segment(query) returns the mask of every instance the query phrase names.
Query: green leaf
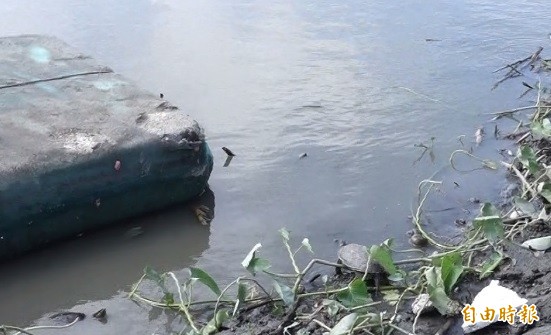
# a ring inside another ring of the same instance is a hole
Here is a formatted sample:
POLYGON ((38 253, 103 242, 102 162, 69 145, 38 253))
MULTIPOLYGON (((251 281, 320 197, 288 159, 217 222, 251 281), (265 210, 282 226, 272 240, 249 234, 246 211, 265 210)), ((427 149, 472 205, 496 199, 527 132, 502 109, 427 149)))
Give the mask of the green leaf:
POLYGON ((259 258, 254 258, 251 262, 249 267, 247 267, 247 269, 251 274, 256 275, 256 273, 261 272, 270 268, 271 266, 268 260, 267 259, 259 258))
POLYGON ((494 242, 498 240, 503 237, 504 233, 503 221, 499 215, 499 213, 495 207, 489 203, 485 203, 481 210, 481 216, 474 219, 473 224, 475 230, 482 229, 485 236, 488 240, 494 242))
POLYGON ((256 275, 257 272, 260 272, 269 268, 270 264, 268 260, 256 257, 256 252, 263 246, 258 242, 251 250, 246 257, 242 262, 242 266, 246 268, 251 274, 256 275))
POLYGON ((358 317, 359 316, 355 313, 350 313, 352 314, 347 315, 340 320, 331 330, 329 334, 330 335, 345 335, 350 333, 354 326, 358 317))
POLYGON ((228 320, 230 316, 227 310, 219 310, 216 314, 204 327, 201 331, 201 335, 209 335, 217 333, 220 329, 224 322, 228 320))
POLYGON ((400 269, 398 269, 395 273, 389 276, 388 275, 388 280, 395 282, 397 282, 401 281, 405 279, 407 275, 406 272, 400 269))
POLYGON ((541 182, 540 184, 539 182, 537 189, 538 193, 542 196, 549 202, 551 202, 551 183, 547 182, 541 182))
POLYGON ((373 245, 369 252, 373 260, 380 264, 390 276, 396 273, 397 269, 392 258, 390 249, 385 245, 373 245))
POLYGON ((493 252, 487 260, 482 264, 482 268, 481 272, 479 276, 480 279, 483 279, 487 277, 494 272, 492 271, 495 270, 503 260, 504 258, 503 254, 498 252, 493 252))
POLYGON ((441 272, 444 288, 446 293, 450 294, 452 289, 461 275, 464 268, 462 264, 462 258, 460 252, 455 252, 450 254, 446 255, 442 258, 441 272))
POLYGON ((337 301, 328 299, 324 299, 321 304, 326 307, 327 313, 331 318, 335 317, 337 314, 341 309, 345 309, 345 307, 337 301))
POLYGON ((383 300, 385 300, 389 305, 394 306, 398 301, 400 297, 401 293, 397 290, 387 290, 382 292, 383 296, 383 300))
POLYGON ((247 288, 247 287, 244 283, 238 282, 238 288, 237 295, 237 299, 243 302, 246 300, 247 288))
POLYGON ((295 300, 295 295, 291 288, 286 285, 280 283, 276 281, 274 281, 274 287, 276 291, 287 307, 293 304, 295 300))
POLYGON ((392 238, 390 238, 383 241, 382 245, 383 245, 388 248, 391 249, 395 246, 394 239, 392 238))
POLYGON ((531 130, 533 134, 533 135, 537 135, 534 137, 550 137, 551 135, 551 121, 547 118, 546 118, 542 120, 544 121, 532 121, 531 124, 531 130))
POLYGON ((349 307, 355 307, 364 305, 373 301, 368 293, 367 287, 364 281, 359 278, 357 278, 348 284, 347 290, 342 291, 337 294, 337 298, 344 306, 349 307))
POLYGON ((490 203, 485 202, 481 208, 481 216, 499 216, 500 214, 499 210, 494 206, 490 203))
POLYGON ((279 231, 281 235, 285 241, 289 241, 290 237, 290 235, 289 231, 286 230, 286 228, 281 228, 279 231))
POLYGON ((432 266, 425 272, 425 276, 427 280, 427 284, 432 287, 444 287, 441 275, 441 268, 432 266))
POLYGON ((146 266, 144 270, 145 278, 154 282, 161 288, 163 292, 167 291, 165 284, 165 276, 160 274, 155 270, 152 268, 148 266, 146 266))
POLYGON ((450 313, 450 307, 452 303, 451 299, 447 296, 442 279, 441 268, 432 267, 424 273, 427 280, 428 286, 427 288, 430 299, 435 307, 441 315, 446 315, 450 313))
POLYGON ((534 205, 528 201, 520 197, 516 196, 513 199, 513 201, 517 210, 526 215, 532 215, 536 213, 536 209, 534 205))
POLYGON ((538 165, 536 156, 533 150, 533 149, 528 146, 524 145, 525 146, 522 146, 518 149, 517 156, 519 160, 522 164, 529 172, 533 174, 537 172, 539 169, 539 165, 538 165))
POLYGON ((314 253, 312 248, 309 242, 309 239, 308 238, 304 238, 302 241, 302 245, 307 248, 308 251, 313 254, 314 253))
POLYGON ((190 277, 198 280, 203 284, 209 288, 218 296, 221 294, 221 291, 217 284, 211 276, 207 273, 201 269, 192 267, 190 269, 190 277))
POLYGON ((165 305, 170 305, 174 304, 174 297, 173 293, 166 292, 163 297, 162 296, 161 302, 167 304, 165 305))
POLYGON ((246 268, 248 268, 251 262, 255 257, 256 252, 263 246, 259 243, 257 243, 250 251, 242 262, 242 266, 246 268))
POLYGON ((273 304, 273 307, 271 312, 273 315, 281 317, 282 316, 285 314, 285 309, 284 304, 283 304, 279 302, 273 304))
POLYGON ((236 303, 235 303, 232 315, 235 315, 243 303, 246 299, 247 291, 247 286, 238 279, 237 282, 238 286, 236 303))

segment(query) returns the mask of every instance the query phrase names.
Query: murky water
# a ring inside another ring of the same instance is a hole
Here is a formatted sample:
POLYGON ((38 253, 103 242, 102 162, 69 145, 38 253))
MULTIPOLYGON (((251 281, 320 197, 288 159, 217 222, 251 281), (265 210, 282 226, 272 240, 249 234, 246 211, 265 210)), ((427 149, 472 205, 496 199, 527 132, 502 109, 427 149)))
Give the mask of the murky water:
POLYGON ((220 1, 141 0, 111 1, 56 0, 41 5, 34 1, 4 0, 0 12, 0 35, 35 33, 56 35, 152 91, 164 93, 165 97, 199 120, 205 128, 215 156, 215 168, 210 183, 216 197, 215 219, 210 227, 200 227, 185 208, 172 209, 33 254, 0 267, 0 323, 27 325, 48 312, 73 308, 89 313, 106 306, 111 317, 107 326, 90 320, 67 331, 82 334, 162 333, 173 322, 169 315, 150 313, 127 300, 118 290, 127 290, 146 264, 164 271, 181 270, 195 263, 224 283, 241 272, 240 261, 255 243, 263 242, 263 252, 279 270, 289 269, 277 230, 285 225, 297 238, 308 236, 318 257, 334 259, 336 238, 370 245, 392 236, 401 244, 406 243, 405 232, 412 227, 408 219, 418 182, 438 171, 437 178, 462 185, 433 200, 431 209, 455 208, 431 219, 430 229, 454 235, 453 216, 470 215, 461 209, 477 210, 467 198, 494 200, 504 184, 503 174, 481 170, 475 174, 455 174, 447 167, 449 154, 462 146, 456 138, 464 133, 466 147, 474 146, 474 130, 484 124, 489 138, 474 152, 480 156, 498 158, 497 149, 507 144, 490 140, 493 127, 485 113, 527 104, 516 98, 522 90, 519 83, 506 83, 491 92, 492 84, 500 78, 491 71, 507 62, 528 56, 540 45, 547 47, 551 9, 536 1, 347 1, 220 1), (421 151, 414 144, 427 143, 435 136, 434 162, 428 155, 414 165, 421 151), (238 155, 227 168, 221 167, 226 156, 220 147, 228 146, 238 155), (141 226, 142 235, 132 238, 127 230, 141 226))

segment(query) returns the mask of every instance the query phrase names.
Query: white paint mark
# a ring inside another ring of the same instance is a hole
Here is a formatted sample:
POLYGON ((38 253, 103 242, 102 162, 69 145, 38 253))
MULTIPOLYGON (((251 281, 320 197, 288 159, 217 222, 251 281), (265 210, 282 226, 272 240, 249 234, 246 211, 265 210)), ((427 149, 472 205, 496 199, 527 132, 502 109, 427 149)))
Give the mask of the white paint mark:
POLYGON ((61 139, 63 142, 63 148, 70 152, 84 154, 93 152, 94 148, 97 148, 98 143, 110 142, 108 137, 101 135, 92 134, 81 132, 75 132, 77 133, 72 133, 61 135, 61 139))

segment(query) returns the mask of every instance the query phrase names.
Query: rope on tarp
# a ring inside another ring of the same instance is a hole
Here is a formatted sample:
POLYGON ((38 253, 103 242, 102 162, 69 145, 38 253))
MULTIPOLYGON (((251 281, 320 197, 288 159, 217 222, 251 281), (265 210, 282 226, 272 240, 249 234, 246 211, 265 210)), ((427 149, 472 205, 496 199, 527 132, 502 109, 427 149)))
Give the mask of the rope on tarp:
POLYGON ((106 68, 106 69, 95 71, 85 72, 66 75, 55 77, 35 80, 17 83, 0 86, 0 89, 4 89, 9 88, 25 86, 45 82, 60 80, 76 77, 96 74, 113 73, 113 69, 106 68))

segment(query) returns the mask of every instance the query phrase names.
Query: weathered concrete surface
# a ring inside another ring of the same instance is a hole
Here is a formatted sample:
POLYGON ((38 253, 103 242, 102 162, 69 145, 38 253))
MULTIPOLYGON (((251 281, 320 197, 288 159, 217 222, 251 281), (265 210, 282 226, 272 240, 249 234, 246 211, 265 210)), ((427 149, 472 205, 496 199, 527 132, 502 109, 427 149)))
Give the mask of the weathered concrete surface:
POLYGON ((140 214, 191 198, 203 190, 212 171, 212 156, 197 122, 167 102, 137 87, 126 79, 53 37, 31 35, 0 38, 0 258, 17 254, 59 239, 127 217, 140 214))

